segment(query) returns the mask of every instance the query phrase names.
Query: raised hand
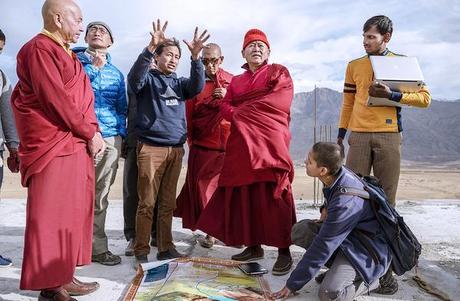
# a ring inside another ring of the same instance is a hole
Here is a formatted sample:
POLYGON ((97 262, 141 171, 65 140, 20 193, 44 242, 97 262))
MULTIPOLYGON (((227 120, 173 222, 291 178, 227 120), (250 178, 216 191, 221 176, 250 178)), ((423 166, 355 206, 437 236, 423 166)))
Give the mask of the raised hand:
POLYGON ((160 19, 157 19, 157 22, 152 22, 153 27, 153 31, 150 32, 151 38, 151 40, 148 46, 148 50, 153 53, 157 46, 161 43, 167 40, 165 33, 168 23, 168 21, 165 21, 164 25, 162 27, 161 24, 160 19))
POLYGON ((198 36, 198 27, 196 27, 195 30, 193 40, 192 40, 188 42, 184 39, 183 41, 188 47, 191 53, 192 58, 193 60, 197 60, 199 56, 200 51, 204 48, 204 43, 209 39, 210 35, 208 33, 207 35, 207 30, 204 30, 202 34, 198 36))

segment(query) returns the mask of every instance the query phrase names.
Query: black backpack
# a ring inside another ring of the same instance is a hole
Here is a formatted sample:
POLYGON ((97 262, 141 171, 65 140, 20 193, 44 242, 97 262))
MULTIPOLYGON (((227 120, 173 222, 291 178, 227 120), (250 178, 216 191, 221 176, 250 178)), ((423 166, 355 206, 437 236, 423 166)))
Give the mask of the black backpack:
POLYGON ((421 253, 422 246, 413 233, 395 209, 390 205, 383 189, 379 183, 377 178, 370 176, 364 176, 356 175, 364 185, 364 190, 360 190, 355 188, 344 187, 340 187, 340 193, 345 194, 358 196, 362 198, 370 201, 373 210, 383 232, 392 254, 392 269, 398 275, 402 275, 418 264, 418 259, 421 253))

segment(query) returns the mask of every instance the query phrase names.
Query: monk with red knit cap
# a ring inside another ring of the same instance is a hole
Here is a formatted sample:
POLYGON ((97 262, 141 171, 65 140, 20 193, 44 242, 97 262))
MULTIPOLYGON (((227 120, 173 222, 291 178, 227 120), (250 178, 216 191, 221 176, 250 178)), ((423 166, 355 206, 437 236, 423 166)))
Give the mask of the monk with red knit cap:
POLYGON ((291 243, 290 234, 292 226, 296 221, 291 185, 294 173, 289 151, 291 135, 289 130, 290 108, 293 97, 293 82, 286 67, 276 64, 268 64, 270 45, 265 33, 257 29, 251 29, 245 35, 242 47, 242 55, 246 62, 242 67, 245 72, 233 78, 227 89, 227 93, 221 104, 221 112, 224 118, 231 121, 230 135, 228 139, 224 161, 217 189, 198 221, 198 228, 229 245, 244 245, 248 247, 240 253, 232 256, 232 260, 245 261, 261 259, 264 255, 263 245, 278 247, 278 257, 271 272, 275 275, 283 275, 288 273, 292 265, 292 260, 289 249, 291 243))

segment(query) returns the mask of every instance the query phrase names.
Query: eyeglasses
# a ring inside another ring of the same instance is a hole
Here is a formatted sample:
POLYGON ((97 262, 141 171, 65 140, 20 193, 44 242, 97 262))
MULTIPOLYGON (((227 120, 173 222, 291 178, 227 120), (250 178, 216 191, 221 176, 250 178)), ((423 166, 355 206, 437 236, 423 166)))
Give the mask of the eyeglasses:
POLYGON ((92 26, 92 27, 88 29, 88 32, 92 34, 96 33, 98 31, 103 35, 107 34, 108 33, 107 29, 106 29, 103 27, 96 26, 92 26))
POLYGON ((213 65, 217 65, 220 61, 221 57, 217 57, 219 58, 201 58, 201 60, 203 64, 204 66, 205 64, 205 66, 209 64, 213 65))

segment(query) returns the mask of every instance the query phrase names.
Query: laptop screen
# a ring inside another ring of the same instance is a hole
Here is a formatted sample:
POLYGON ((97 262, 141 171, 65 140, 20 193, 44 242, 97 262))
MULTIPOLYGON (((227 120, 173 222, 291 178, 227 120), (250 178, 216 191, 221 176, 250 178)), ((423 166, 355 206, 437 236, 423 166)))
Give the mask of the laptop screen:
POLYGON ((370 59, 374 73, 374 77, 376 80, 399 81, 423 81, 423 75, 417 60, 418 59, 414 57, 398 56, 370 56, 370 59))

